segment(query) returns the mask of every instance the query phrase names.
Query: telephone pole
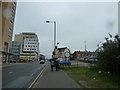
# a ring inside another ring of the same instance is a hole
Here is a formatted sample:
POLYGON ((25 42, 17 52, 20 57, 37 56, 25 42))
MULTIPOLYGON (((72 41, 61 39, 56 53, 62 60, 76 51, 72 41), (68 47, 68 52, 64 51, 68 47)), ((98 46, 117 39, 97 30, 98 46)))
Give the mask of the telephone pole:
POLYGON ((85 53, 87 51, 86 48, 86 39, 85 42, 85 53))

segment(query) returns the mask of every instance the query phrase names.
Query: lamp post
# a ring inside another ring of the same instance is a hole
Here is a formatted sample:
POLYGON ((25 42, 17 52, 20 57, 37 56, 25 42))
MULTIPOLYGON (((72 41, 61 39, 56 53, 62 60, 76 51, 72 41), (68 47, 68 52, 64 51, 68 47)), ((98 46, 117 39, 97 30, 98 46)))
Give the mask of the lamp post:
POLYGON ((52 46, 51 49, 51 53, 53 50, 53 40, 49 40, 52 46))
POLYGON ((51 21, 47 20, 46 23, 53 23, 54 25, 54 52, 55 54, 56 42, 56 22, 55 21, 51 21))

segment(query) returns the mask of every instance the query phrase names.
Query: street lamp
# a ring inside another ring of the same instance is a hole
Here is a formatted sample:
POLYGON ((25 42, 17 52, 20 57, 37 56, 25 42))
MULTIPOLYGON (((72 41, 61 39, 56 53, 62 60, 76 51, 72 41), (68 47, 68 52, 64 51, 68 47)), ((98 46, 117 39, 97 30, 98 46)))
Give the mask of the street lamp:
POLYGON ((55 21, 51 21, 47 20, 46 23, 54 23, 54 52, 55 54, 56 42, 56 22, 55 21))
POLYGON ((50 41, 52 46, 51 49, 52 50, 51 53, 53 50, 53 40, 48 40, 50 41))

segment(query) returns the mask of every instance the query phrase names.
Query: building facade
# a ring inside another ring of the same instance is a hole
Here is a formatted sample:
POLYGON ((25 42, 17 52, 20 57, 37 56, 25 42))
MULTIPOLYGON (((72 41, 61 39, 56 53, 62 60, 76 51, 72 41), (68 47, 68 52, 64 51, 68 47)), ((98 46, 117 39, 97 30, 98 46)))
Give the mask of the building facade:
POLYGON ((63 58, 65 60, 66 59, 70 59, 70 55, 69 57, 67 57, 65 55, 66 52, 70 54, 71 56, 71 54, 70 50, 66 47, 62 47, 64 48, 56 48, 55 51, 55 58, 63 58))
POLYGON ((76 51, 72 54, 73 58, 82 58, 88 56, 97 56, 97 53, 96 52, 84 51, 76 51))
POLYGON ((0 42, 1 40, 0 47, 0 56, 2 60, 6 60, 9 59, 10 54, 11 56, 10 49, 10 44, 12 40, 13 32, 14 23, 15 17, 16 6, 16 2, 2 2, 1 5, 2 10, 1 8, 2 12, 2 21, 1 19, 2 23, 2 29, 0 31, 1 38, 0 42))
POLYGON ((24 33, 18 34, 15 35, 15 41, 19 41, 21 43, 20 46, 20 59, 27 60, 25 61, 30 61, 33 60, 31 61, 35 60, 39 60, 39 41, 37 35, 34 33, 32 33, 28 32, 30 33, 25 32, 24 33))
POLYGON ((13 60, 19 60, 20 54, 20 42, 14 41, 12 41, 10 49, 10 53, 12 53, 12 55, 10 55, 10 59, 13 60))

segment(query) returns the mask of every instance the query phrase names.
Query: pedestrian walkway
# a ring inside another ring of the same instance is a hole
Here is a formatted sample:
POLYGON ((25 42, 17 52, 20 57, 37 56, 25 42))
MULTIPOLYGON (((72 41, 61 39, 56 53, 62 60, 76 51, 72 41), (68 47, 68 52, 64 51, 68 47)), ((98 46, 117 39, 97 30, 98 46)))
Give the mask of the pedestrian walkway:
POLYGON ((65 72, 61 70, 57 71, 55 71, 55 69, 52 71, 51 72, 50 65, 51 64, 47 65, 45 69, 40 77, 34 85, 33 88, 80 88, 78 84, 69 77, 65 72))

